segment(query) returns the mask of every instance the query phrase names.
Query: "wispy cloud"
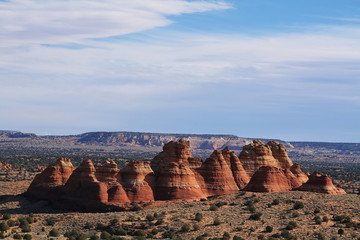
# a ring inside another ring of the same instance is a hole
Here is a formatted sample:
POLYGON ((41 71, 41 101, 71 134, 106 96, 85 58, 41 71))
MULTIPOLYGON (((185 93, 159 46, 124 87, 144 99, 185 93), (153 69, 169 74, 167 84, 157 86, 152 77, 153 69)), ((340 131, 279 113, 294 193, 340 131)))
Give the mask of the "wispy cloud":
POLYGON ((40 44, 75 43, 87 38, 105 38, 110 36, 127 34, 164 26, 171 24, 167 16, 172 15, 176 15, 214 10, 226 9, 231 6, 221 1, 199 1, 169 0, 165 2, 160 0, 150 0, 146 1, 136 0, 129 1, 125 0, 106 0, 102 1, 90 0, 82 0, 62 1, 50 0, 46 1, 32 0, 11 0, 11 1, 0 1, 0 37, 2 41, 2 47, 9 46, 16 46, 24 44, 40 44))

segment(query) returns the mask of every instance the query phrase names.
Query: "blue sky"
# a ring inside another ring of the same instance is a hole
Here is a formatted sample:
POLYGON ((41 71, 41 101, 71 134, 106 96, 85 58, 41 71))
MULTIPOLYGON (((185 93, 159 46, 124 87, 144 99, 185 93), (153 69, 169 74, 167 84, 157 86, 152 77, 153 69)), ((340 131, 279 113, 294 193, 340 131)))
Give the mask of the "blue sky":
POLYGON ((67 1, 9 0, 0 2, 0 129, 8 129, 41 134, 73 134, 91 131, 140 131, 153 132, 233 134, 240 136, 290 140, 360 142, 360 2, 347 0, 338 1, 326 0, 309 1, 275 0, 202 1, 168 0, 127 1, 123 0, 71 0, 67 1))

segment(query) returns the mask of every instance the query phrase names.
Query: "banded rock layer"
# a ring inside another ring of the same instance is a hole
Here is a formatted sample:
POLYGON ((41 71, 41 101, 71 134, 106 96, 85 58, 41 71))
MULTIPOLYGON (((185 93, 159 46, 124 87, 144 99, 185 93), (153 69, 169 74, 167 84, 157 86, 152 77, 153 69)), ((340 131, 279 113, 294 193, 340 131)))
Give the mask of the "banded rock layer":
POLYGON ((190 150, 190 142, 182 138, 177 142, 172 141, 164 145, 163 150, 151 162, 138 160, 128 163, 126 167, 119 170, 116 163, 112 161, 93 164, 90 159, 85 160, 75 170, 69 159, 62 158, 46 168, 43 172, 36 176, 25 194, 30 197, 57 202, 73 203, 88 210, 93 208, 102 209, 119 206, 124 206, 134 201, 173 200, 191 200, 205 198, 209 196, 231 193, 241 190, 257 192, 271 192, 288 191, 293 189, 331 194, 341 194, 346 193, 341 189, 335 187, 327 176, 316 174, 311 175, 307 183, 307 176, 301 170, 299 165, 295 164, 288 158, 285 146, 272 141, 265 145, 260 141, 256 141, 244 147, 239 157, 227 148, 220 150, 216 150, 204 161, 193 157, 190 150))

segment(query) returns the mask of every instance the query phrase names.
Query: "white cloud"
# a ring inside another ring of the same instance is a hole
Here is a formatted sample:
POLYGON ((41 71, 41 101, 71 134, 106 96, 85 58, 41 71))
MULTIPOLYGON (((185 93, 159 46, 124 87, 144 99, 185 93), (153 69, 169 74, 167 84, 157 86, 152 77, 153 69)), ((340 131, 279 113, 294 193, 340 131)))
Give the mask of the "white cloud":
POLYGON ((214 10, 225 9, 231 7, 227 4, 220 1, 195 1, 189 2, 182 0, 130 0, 106 0, 102 1, 92 0, 75 0, 63 1, 49 0, 45 1, 35 0, 12 0, 8 1, 0 1, 0 37, 2 40, 2 47, 15 46, 26 44, 47 44, 70 43, 79 42, 86 38, 105 38, 110 36, 127 34, 146 30, 168 25, 172 22, 166 17, 169 15, 176 15, 214 10))

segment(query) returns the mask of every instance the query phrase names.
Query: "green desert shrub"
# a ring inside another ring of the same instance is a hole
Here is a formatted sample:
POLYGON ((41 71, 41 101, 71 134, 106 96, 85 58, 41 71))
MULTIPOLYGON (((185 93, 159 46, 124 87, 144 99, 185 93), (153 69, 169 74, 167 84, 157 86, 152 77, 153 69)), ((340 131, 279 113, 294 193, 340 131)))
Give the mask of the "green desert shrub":
POLYGON ((21 225, 20 224, 19 220, 13 220, 11 219, 7 221, 7 223, 9 226, 10 227, 17 226, 21 225))
POLYGON ((230 234, 228 232, 224 232, 221 240, 230 240, 231 238, 230 234))
POLYGON ((103 231, 100 236, 100 238, 106 240, 110 240, 111 238, 111 234, 106 231, 103 231))
POLYGON ((84 233, 79 230, 73 229, 75 230, 68 231, 63 235, 68 238, 70 240, 83 240, 87 239, 87 237, 84 233))
POLYGON ((59 237, 60 236, 60 232, 55 228, 54 228, 49 232, 49 236, 54 237, 59 237))
POLYGON ((233 238, 233 240, 245 240, 245 239, 239 236, 236 236, 236 234, 233 238))
POLYGON ((15 233, 17 234, 14 234, 13 238, 16 239, 22 239, 22 237, 19 233, 15 233))
POLYGON ((199 222, 203 219, 203 215, 202 214, 198 212, 198 213, 195 214, 195 219, 198 223, 199 222))
POLYGON ((290 221, 287 225, 285 229, 288 230, 292 230, 297 227, 297 223, 293 221, 290 221))
POLYGON ((221 223, 221 221, 217 218, 215 218, 213 222, 213 225, 220 225, 221 223))
POLYGON ((2 232, 6 231, 10 229, 7 223, 3 222, 1 222, 0 225, 0 231, 2 232))
POLYGON ((174 229, 170 229, 170 230, 163 232, 162 237, 163 238, 168 238, 173 239, 175 236, 175 231, 174 229))
POLYGON ((164 220, 162 219, 158 219, 155 223, 156 226, 164 224, 164 220))
POLYGON ((299 201, 296 201, 294 204, 293 209, 297 209, 295 210, 299 209, 303 209, 304 207, 304 206, 303 202, 299 201))
POLYGON ((132 207, 129 209, 132 211, 140 211, 141 209, 141 208, 137 202, 133 202, 131 203, 132 207))
POLYGON ((339 235, 343 235, 344 234, 344 230, 343 229, 339 229, 338 232, 339 235))
POLYGON ((181 231, 184 232, 189 232, 190 230, 190 225, 189 224, 185 224, 181 227, 181 231))
POLYGON ((193 231, 198 231, 200 228, 200 226, 196 224, 194 224, 193 227, 193 231))
POLYGON ((279 199, 274 199, 272 203, 272 205, 279 205, 280 201, 279 199))
POLYGON ((138 230, 134 232, 134 236, 145 236, 144 232, 142 230, 138 230))
POLYGON ((24 240, 32 240, 32 235, 28 234, 25 234, 23 237, 24 240))
POLYGON ((11 219, 11 214, 7 213, 4 213, 2 217, 4 219, 2 220, 7 220, 11 219))
POLYGON ((250 215, 249 219, 252 220, 260 220, 260 219, 262 215, 262 213, 258 212, 256 213, 254 213, 250 215))
POLYGON ((328 222, 329 220, 330 219, 326 216, 325 215, 322 219, 323 222, 328 222))
POLYGON ((25 224, 21 224, 20 227, 23 233, 24 232, 31 232, 31 228, 29 224, 27 223, 23 223, 25 224))
POLYGON ((218 208, 215 204, 211 204, 209 210, 212 211, 217 211, 218 209, 218 208))
POLYGON ((149 214, 146 216, 146 220, 151 222, 152 221, 156 220, 155 219, 155 217, 153 215, 149 214))
POLYGON ((54 226, 56 222, 56 218, 52 217, 47 218, 45 219, 46 225, 50 226, 54 226))
POLYGON ((265 231, 266 232, 271 233, 273 231, 273 227, 271 226, 266 226, 265 231))

